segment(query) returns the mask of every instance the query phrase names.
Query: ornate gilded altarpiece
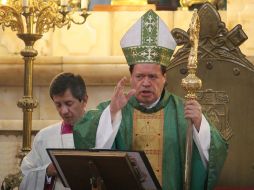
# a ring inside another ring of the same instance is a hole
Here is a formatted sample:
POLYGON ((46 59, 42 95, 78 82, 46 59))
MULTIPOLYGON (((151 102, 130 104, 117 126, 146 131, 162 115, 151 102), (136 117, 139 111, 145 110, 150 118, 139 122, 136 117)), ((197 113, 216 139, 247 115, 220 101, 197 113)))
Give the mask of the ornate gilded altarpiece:
MULTIPOLYGON (((230 30, 225 27, 225 23, 221 21, 220 15, 211 4, 207 3, 202 6, 198 12, 200 19, 200 33, 198 53, 198 66, 197 75, 202 81, 203 85, 202 89, 198 92, 198 99, 202 106, 203 111, 216 126, 222 135, 229 144, 228 156, 218 185, 230 187, 254 187, 254 181, 254 123, 254 66, 245 56, 238 47, 249 38, 244 32, 241 25, 236 26, 230 30)), ((182 46, 174 55, 170 65, 167 71, 167 88, 172 92, 184 98, 185 92, 180 86, 181 80, 187 73, 186 67, 190 50, 189 36, 187 32, 176 28, 171 31, 179 47, 182 46)))

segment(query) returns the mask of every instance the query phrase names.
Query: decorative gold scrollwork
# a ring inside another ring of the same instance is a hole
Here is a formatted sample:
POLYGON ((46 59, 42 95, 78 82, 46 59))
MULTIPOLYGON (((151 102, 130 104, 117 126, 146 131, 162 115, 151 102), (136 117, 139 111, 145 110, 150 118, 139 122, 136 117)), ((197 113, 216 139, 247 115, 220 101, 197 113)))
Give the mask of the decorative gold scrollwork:
POLYGON ((21 108, 26 110, 31 111, 38 106, 38 101, 33 99, 32 97, 27 97, 25 96, 23 97, 18 101, 17 106, 21 108))

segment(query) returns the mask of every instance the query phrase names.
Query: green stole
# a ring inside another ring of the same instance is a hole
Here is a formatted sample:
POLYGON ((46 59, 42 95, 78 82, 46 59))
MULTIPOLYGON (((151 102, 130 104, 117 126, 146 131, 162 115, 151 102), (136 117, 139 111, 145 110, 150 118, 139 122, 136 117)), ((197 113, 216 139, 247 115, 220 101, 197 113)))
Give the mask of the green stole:
MULTIPOLYGON (((134 97, 132 97, 127 105, 122 110, 122 120, 115 142, 115 148, 122 150, 131 150, 132 146, 133 122, 133 114, 134 108, 148 114, 154 113, 164 108, 163 148, 162 165, 162 184, 163 190, 182 190, 183 188, 184 154, 185 156, 185 140, 187 124, 183 114, 183 105, 181 100, 177 97, 167 92, 166 91, 163 97, 156 106, 151 109, 147 109, 140 105, 134 97)), ((192 169, 192 173, 195 173, 192 178, 192 190, 201 190, 205 189, 205 184, 207 176, 207 173, 204 167, 198 151, 195 144, 193 150, 192 169)))
MULTIPOLYGON (((178 97, 165 91, 165 92, 161 99, 155 107, 151 109, 147 109, 140 105, 134 97, 131 98, 126 106, 122 110, 122 120, 114 143, 112 147, 113 149, 126 150, 132 150, 133 118, 134 108, 144 113, 154 113, 162 109, 164 110, 163 146, 162 167, 163 168, 162 175, 162 184, 163 190, 183 190, 183 184, 184 161, 185 153, 185 143, 187 123, 184 117, 184 108, 182 100, 178 97)), ((227 150, 227 145, 215 128, 211 126, 211 141, 209 153, 209 159, 208 170, 204 167, 195 143, 193 143, 192 171, 191 187, 192 190, 205 190, 203 189, 211 190, 214 188, 217 181, 225 159, 227 150)), ((77 149, 92 148, 95 146, 95 142, 96 132, 100 117, 102 112, 110 102, 105 102, 98 105, 97 110, 89 111, 82 120, 75 125, 73 133, 74 137, 74 144, 77 149)))

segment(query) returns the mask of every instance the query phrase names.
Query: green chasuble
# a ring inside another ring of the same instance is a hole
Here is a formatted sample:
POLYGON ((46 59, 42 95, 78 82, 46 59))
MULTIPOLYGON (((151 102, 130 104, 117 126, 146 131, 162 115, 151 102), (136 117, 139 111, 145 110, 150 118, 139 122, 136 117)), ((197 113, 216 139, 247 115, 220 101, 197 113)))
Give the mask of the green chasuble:
MULTIPOLYGON (((184 117, 184 108, 182 100, 178 97, 165 91, 165 93, 155 107, 148 109, 140 105, 134 97, 131 98, 127 104, 122 110, 122 120, 114 143, 112 148, 122 150, 131 150, 133 146, 133 118, 134 110, 138 110, 145 114, 151 114, 163 110, 164 118, 163 137, 162 148, 163 146, 162 159, 162 186, 163 190, 183 190, 184 159, 185 157, 185 144, 187 123, 184 117)), ((212 190, 215 186, 226 157, 227 151, 227 144, 216 129, 210 125, 211 139, 209 154, 209 160, 207 168, 204 166, 197 148, 193 141, 193 146, 191 190, 212 190)), ((96 132, 100 116, 102 112, 110 102, 106 102, 100 104, 97 108, 99 110, 89 111, 82 120, 75 125, 73 134, 75 146, 78 149, 91 148, 95 147, 96 132)))

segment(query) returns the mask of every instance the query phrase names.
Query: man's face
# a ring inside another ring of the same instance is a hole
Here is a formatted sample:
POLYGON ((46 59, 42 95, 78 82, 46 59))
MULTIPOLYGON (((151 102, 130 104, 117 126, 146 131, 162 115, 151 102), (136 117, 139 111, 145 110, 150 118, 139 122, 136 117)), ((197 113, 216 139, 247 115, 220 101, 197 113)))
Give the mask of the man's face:
POLYGON ((74 97, 73 96, 70 90, 71 89, 67 89, 63 95, 57 95, 53 96, 53 101, 59 114, 63 120, 66 124, 74 125, 83 115, 85 111, 85 107, 87 102, 87 98, 85 98, 85 100, 80 101, 74 97))
POLYGON ((131 87, 132 88, 136 89, 136 93, 135 96, 139 102, 144 104, 146 105, 150 105, 153 103, 160 97, 164 87, 166 79, 165 80, 165 75, 162 74, 161 70, 161 66, 156 64, 139 64, 135 65, 130 79, 131 87))

